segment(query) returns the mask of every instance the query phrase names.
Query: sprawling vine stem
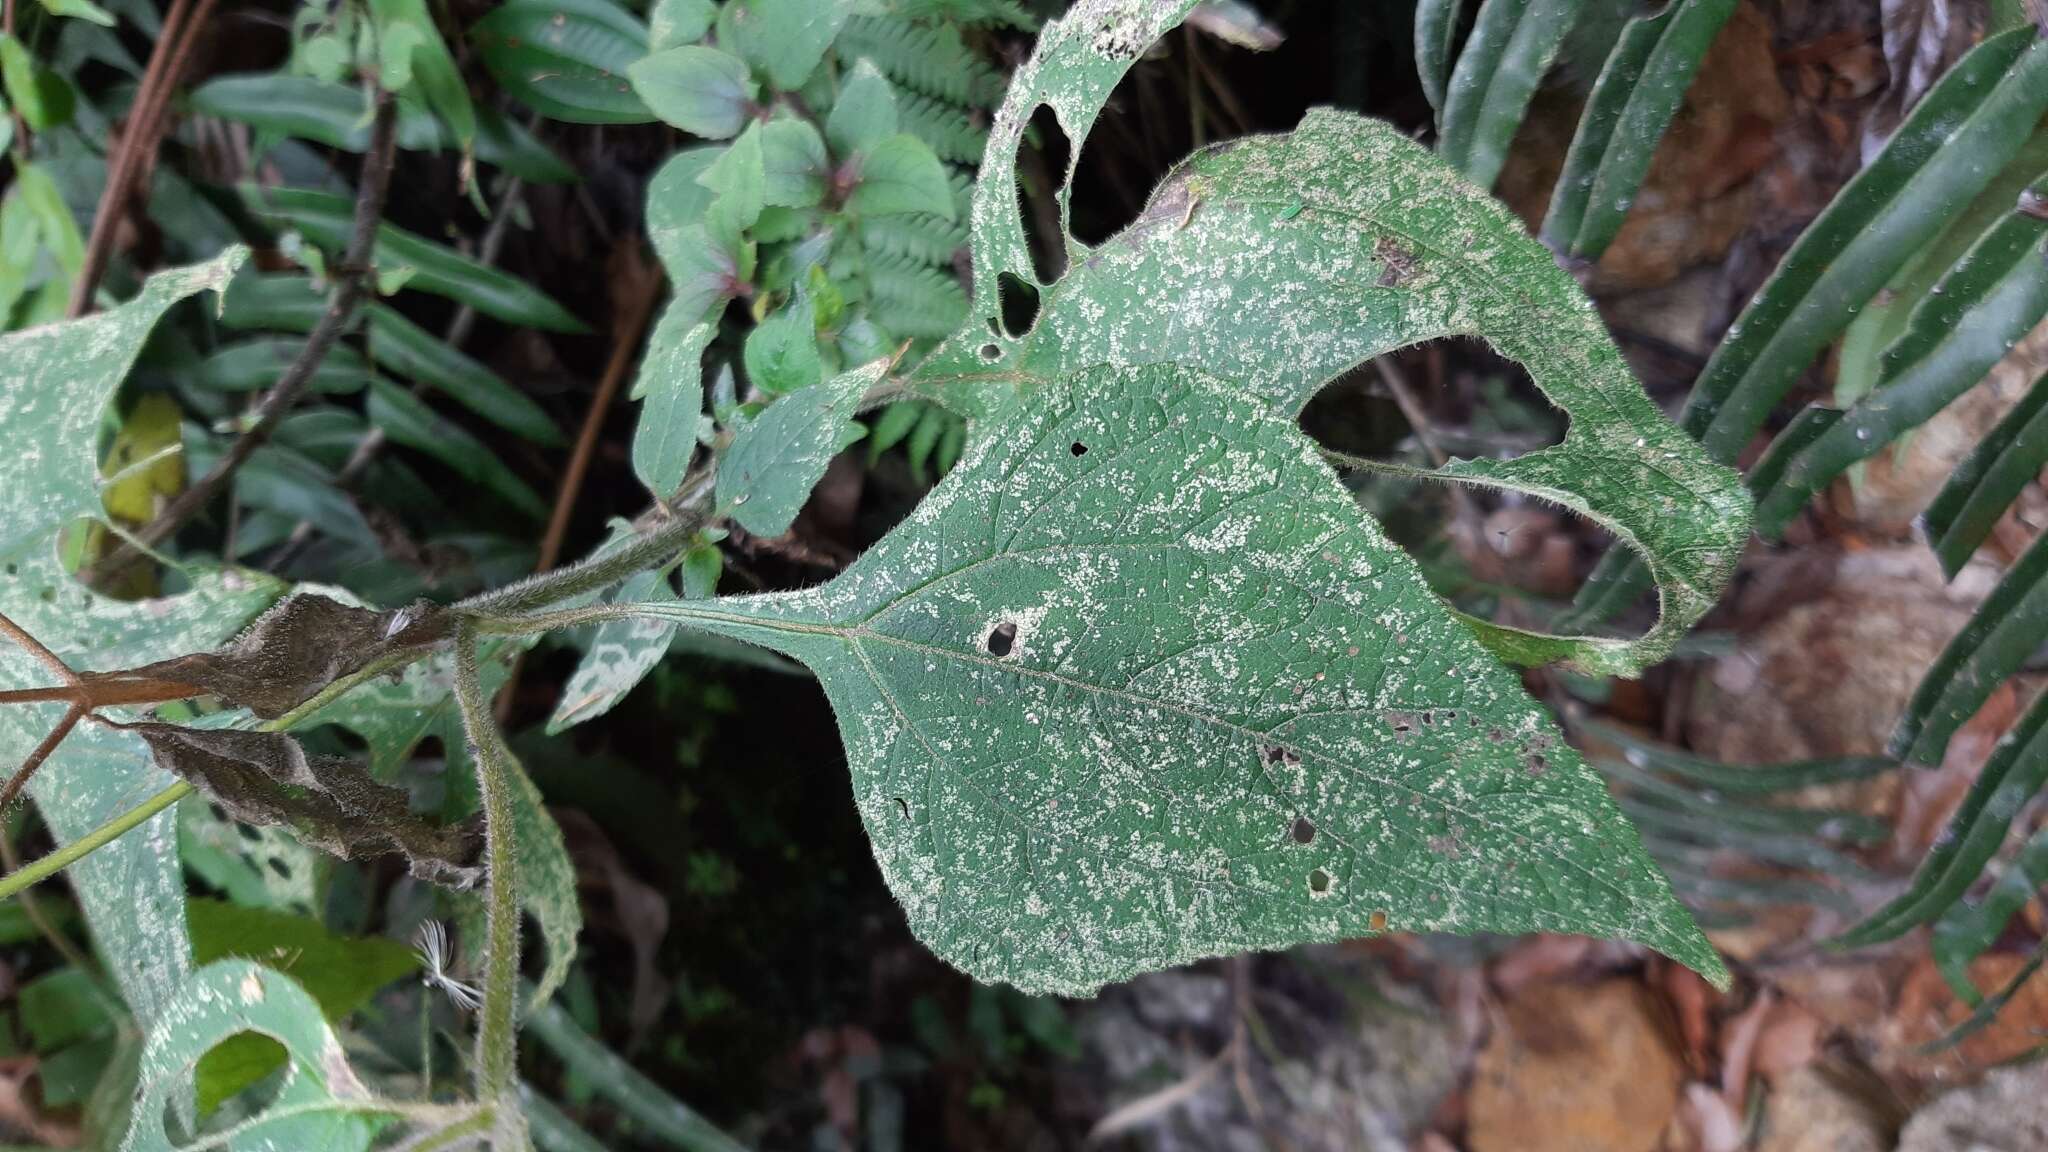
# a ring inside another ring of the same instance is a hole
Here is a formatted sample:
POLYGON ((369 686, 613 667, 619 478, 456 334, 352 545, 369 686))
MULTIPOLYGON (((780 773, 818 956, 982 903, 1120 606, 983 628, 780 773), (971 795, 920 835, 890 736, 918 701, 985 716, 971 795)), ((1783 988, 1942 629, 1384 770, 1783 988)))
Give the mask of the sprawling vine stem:
POLYGON ((456 630, 455 695, 467 736, 473 748, 480 795, 486 822, 487 926, 483 996, 475 1059, 478 1103, 494 1111, 494 1141, 503 1148, 523 1148, 520 1115, 516 1101, 516 1044, 520 927, 512 789, 513 760, 493 717, 478 673, 477 632, 466 620, 456 630))

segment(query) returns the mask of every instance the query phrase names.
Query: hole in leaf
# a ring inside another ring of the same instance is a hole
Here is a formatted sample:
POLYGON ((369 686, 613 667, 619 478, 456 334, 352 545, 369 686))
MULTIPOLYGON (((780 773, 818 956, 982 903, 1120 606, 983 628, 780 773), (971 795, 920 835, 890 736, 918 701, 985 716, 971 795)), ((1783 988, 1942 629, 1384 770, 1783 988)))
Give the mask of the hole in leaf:
POLYGON ((1370 913, 1369 920, 1369 929, 1374 932, 1382 932, 1387 929, 1389 918, 1385 911, 1375 910, 1370 913))
POLYGON ((1079 441, 1075 441, 1070 446, 1070 453, 1077 458, 1083 456, 1087 453, 1088 449, 1086 445, 1079 441))
POLYGON ((998 288, 1003 327, 1006 333, 1013 338, 1022 337, 1030 332, 1037 319, 1040 303, 1038 289, 1012 273, 1004 272, 998 275, 998 288))
POLYGON ((1002 350, 998 344, 992 342, 982 346, 978 352, 985 361, 993 362, 1001 358, 1002 350))
POLYGON ((1025 230, 1030 239, 1033 270, 1040 283, 1051 284, 1065 271, 1065 251, 1061 240, 1059 194, 1066 186, 1072 162, 1072 144, 1051 105, 1039 104, 1028 120, 1025 139, 1026 149, 1020 152, 1020 204, 1026 212, 1036 218, 1025 230))
POLYGON ((1015 623, 1006 621, 996 626, 986 639, 986 648, 993 655, 999 657, 1007 656, 1013 649, 1018 628, 1015 623))
POLYGON ((293 877, 290 866, 282 859, 278 857, 270 857, 265 862, 272 872, 282 879, 289 880, 293 877))
MULTIPOLYGON (((288 1052, 276 1039, 255 1031, 241 1031, 226 1037, 199 1058, 194 1076, 200 1123, 189 1139, 174 1138, 174 1144, 186 1144, 258 1116, 271 1107, 288 1081, 288 1052)), ((163 1116, 166 1132, 179 1136, 189 1131, 174 1106, 167 1106, 163 1116)))
POLYGON ((235 826, 238 834, 243 840, 254 843, 262 839, 261 833, 255 828, 245 823, 237 822, 235 826))
POLYGON ((906 820, 911 818, 911 812, 906 799, 900 796, 892 798, 899 809, 900 815, 906 820))
POLYGON ((1295 843, 1304 845, 1311 844, 1316 837, 1317 832, 1315 824, 1306 817, 1298 817, 1294 822, 1291 829, 1291 836, 1295 843))
POLYGON ((1331 876, 1324 870, 1319 868, 1312 871, 1308 878, 1309 889, 1313 893, 1321 894, 1327 892, 1331 886, 1331 876))

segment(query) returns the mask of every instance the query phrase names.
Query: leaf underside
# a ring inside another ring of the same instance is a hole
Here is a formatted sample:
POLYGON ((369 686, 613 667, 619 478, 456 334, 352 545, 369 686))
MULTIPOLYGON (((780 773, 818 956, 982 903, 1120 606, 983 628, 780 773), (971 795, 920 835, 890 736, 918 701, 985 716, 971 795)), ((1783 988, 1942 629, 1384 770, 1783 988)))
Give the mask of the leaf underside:
POLYGON ((1359 510, 1304 436, 1262 401, 1190 368, 1099 369, 1037 388, 1004 412, 1001 431, 983 436, 910 519, 828 585, 799 592, 635 609, 778 649, 810 666, 832 699, 852 764, 855 796, 884 874, 924 942, 972 975, 1037 992, 1087 994, 1109 981, 1210 955, 1391 931, 1575 932, 1642 941, 1722 982, 1726 973, 1602 787, 1510 673, 1432 596, 1414 564, 1359 510))

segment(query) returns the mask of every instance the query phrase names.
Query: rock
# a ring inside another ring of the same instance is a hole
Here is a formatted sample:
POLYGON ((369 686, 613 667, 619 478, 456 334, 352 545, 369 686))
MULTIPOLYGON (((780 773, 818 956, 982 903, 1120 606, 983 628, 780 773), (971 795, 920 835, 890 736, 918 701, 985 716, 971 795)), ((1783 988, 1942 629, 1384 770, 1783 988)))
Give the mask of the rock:
POLYGON ((1914 1115, 1905 1128, 1897 1152, 2035 1152, 2048 1147, 2048 1069, 2037 1063, 1995 1070, 1975 1085, 1943 1095, 1914 1115))
POLYGON ((1493 1035, 1480 1055, 1470 1091, 1468 1145, 1472 1152, 1650 1152, 1658 1147, 1678 1107, 1684 1070, 1677 1053, 1677 1037, 1659 1002, 1636 980, 1613 980, 1592 986, 1532 985, 1503 1007, 1493 1035))
POLYGON ((1803 1067, 1777 1079, 1765 1103, 1755 1152, 1890 1152, 1894 1128, 1866 1096, 1853 1090, 1843 1079, 1819 1067, 1803 1067))

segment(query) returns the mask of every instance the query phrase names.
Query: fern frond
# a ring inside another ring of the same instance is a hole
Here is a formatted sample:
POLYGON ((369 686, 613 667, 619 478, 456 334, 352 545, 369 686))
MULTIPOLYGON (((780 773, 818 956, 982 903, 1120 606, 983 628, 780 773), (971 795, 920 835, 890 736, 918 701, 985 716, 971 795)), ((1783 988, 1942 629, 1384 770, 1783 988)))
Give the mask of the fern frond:
POLYGON ((969 109, 957 104, 907 91, 896 93, 900 128, 918 137, 942 159, 971 167, 979 164, 987 139, 986 114, 979 109, 969 109))
POLYGON ((969 232, 964 222, 951 222, 935 216, 922 214, 910 216, 888 216, 863 220, 861 226, 863 248, 872 256, 903 256, 934 267, 950 267, 957 253, 969 245, 969 232))
POLYGON ((956 27, 949 24, 921 25, 898 18, 858 16, 851 18, 835 42, 834 52, 845 62, 868 58, 888 79, 912 91, 962 105, 992 107, 1002 98, 1004 79, 963 42, 956 27))
POLYGON ((867 260, 867 278, 874 317, 884 328, 904 336, 942 338, 952 333, 964 320, 967 308, 966 293, 950 271, 938 269, 910 255, 877 252, 867 260))

